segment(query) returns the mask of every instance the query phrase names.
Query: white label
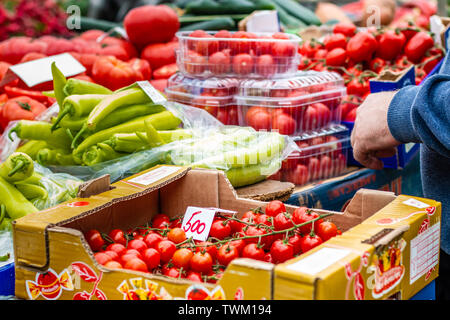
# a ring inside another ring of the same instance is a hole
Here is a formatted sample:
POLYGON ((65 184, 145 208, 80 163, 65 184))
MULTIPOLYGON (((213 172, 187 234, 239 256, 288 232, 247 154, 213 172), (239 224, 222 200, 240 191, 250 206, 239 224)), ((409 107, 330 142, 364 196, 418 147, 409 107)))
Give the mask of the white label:
POLYGON ((163 166, 136 177, 132 179, 128 180, 128 182, 136 183, 147 186, 148 185, 152 184, 157 181, 161 180, 174 173, 178 171, 182 167, 170 166, 163 166))
POLYGON ((348 255, 351 251, 346 249, 328 248, 322 248, 316 252, 294 263, 287 266, 286 268, 299 272, 314 275, 334 264, 348 255))
POLYGON ((406 153, 407 153, 417 144, 415 143, 407 143, 404 145, 406 153))
POLYGON ((154 103, 161 103, 167 101, 167 99, 156 89, 147 81, 138 81, 137 83, 142 89, 149 97, 152 101, 154 103))
POLYGON ((440 243, 440 221, 421 233, 410 242, 411 247, 410 254, 410 284, 414 283, 418 279, 432 268, 438 264, 440 243))
POLYGON ((251 32, 276 32, 280 31, 278 16, 276 10, 265 10, 256 12, 249 17, 246 23, 246 31, 251 32))
POLYGON ((185 213, 182 223, 182 228, 185 232, 187 238, 191 237, 196 240, 204 241, 208 238, 210 229, 215 215, 216 211, 215 209, 208 208, 192 207, 188 207, 185 213))
POLYGON ((429 207, 430 205, 420 201, 416 199, 411 198, 404 201, 403 200, 403 204, 421 209, 423 209, 429 207))
POLYGON ((18 76, 28 87, 32 87, 38 84, 53 80, 53 77, 51 71, 51 65, 53 61, 65 77, 73 76, 85 72, 86 68, 71 55, 68 53, 61 54, 35 60, 11 66, 8 71, 2 82, 2 84, 12 81, 18 76))

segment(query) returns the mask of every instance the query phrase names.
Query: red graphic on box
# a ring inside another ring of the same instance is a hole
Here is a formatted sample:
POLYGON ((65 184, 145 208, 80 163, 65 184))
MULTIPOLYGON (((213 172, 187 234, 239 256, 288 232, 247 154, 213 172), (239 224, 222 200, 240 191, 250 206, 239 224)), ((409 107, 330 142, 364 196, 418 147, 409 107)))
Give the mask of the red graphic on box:
POLYGON ((93 296, 100 300, 107 300, 106 295, 97 287, 100 282, 102 277, 102 272, 101 270, 98 277, 96 274, 89 266, 82 262, 75 262, 70 265, 73 271, 83 280, 94 284, 91 292, 84 291, 78 292, 73 296, 73 300, 91 300, 93 296))
POLYGON ((236 291, 234 296, 234 300, 243 300, 244 298, 244 292, 242 288, 240 287, 238 287, 236 291))
POLYGON ((77 202, 72 202, 67 204, 67 206, 72 207, 80 207, 89 205, 89 202, 87 201, 75 201, 77 202))
POLYGON ((354 296, 356 300, 364 300, 365 296, 364 292, 365 290, 365 286, 364 281, 361 275, 361 271, 363 267, 368 266, 368 259, 371 253, 367 252, 363 252, 365 253, 360 257, 360 264, 355 272, 349 262, 344 267, 346 277, 348 280, 346 289, 345 298, 347 301, 349 298, 350 287, 352 284, 353 292, 354 296))
MULTIPOLYGON (((420 228, 419 229, 418 234, 420 234, 427 230, 430 226, 430 220, 427 218, 425 218, 421 224, 420 228)), ((431 267, 427 272, 425 276, 425 280, 427 281, 430 277, 433 271, 435 271, 435 267, 431 267)), ((435 207, 430 207, 426 208, 426 210, 429 216, 431 216, 433 215, 435 211, 435 207)))
POLYGON ((63 289, 69 291, 73 290, 73 284, 69 273, 66 269, 59 275, 50 268, 47 272, 43 273, 36 273, 36 277, 35 281, 27 280, 26 283, 26 288, 28 295, 32 300, 37 299, 41 294, 43 298, 49 300, 53 300, 58 299, 61 294, 63 289))

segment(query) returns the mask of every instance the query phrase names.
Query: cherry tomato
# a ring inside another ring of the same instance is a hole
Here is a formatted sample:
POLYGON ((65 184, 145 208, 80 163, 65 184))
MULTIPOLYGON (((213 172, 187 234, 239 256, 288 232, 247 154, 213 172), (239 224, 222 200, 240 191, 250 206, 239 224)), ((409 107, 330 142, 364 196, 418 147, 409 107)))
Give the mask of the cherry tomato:
POLYGON ((376 53, 377 56, 385 60, 391 60, 397 57, 403 50, 406 40, 405 35, 399 31, 397 32, 393 30, 386 30, 379 38, 378 43, 378 47, 376 53))
POLYGON ((336 48, 340 48, 344 49, 347 45, 347 41, 346 36, 340 33, 335 33, 328 35, 326 35, 323 41, 326 50, 330 51, 336 48))
POLYGON ((128 261, 133 258, 138 257, 136 258, 142 259, 142 256, 139 251, 138 251, 134 249, 128 249, 124 254, 120 256, 120 261, 122 264, 123 265, 128 261))
POLYGON ((271 129, 271 116, 266 110, 260 109, 261 110, 257 112, 253 111, 251 114, 247 113, 246 116, 247 120, 247 124, 253 128, 258 131, 261 130, 267 130, 267 131, 271 129))
MULTIPOLYGON (((309 209, 305 207, 299 207, 294 210, 292 217, 295 224, 301 224, 310 221, 319 217, 319 213, 313 212, 309 209)), ((304 234, 307 234, 311 232, 312 228, 312 223, 308 223, 303 226, 300 227, 300 231, 304 234)), ((315 229, 323 221, 322 219, 318 219, 318 220, 313 221, 315 229)))
POLYGON ((372 57, 373 53, 376 51, 378 44, 376 39, 371 33, 362 31, 355 34, 348 42, 346 47, 347 55, 356 63, 364 61, 369 61, 372 57))
POLYGON ((189 267, 191 258, 192 258, 194 254, 190 249, 185 248, 181 248, 176 250, 172 257, 172 261, 176 268, 182 268, 186 271, 189 267))
POLYGON ((109 245, 105 248, 107 249, 105 250, 112 251, 116 252, 119 256, 123 255, 126 251, 127 250, 125 246, 122 244, 118 243, 114 243, 109 245))
POLYGON ((121 269, 123 268, 121 263, 117 261, 112 260, 107 262, 104 265, 105 267, 113 269, 121 269))
POLYGON ((178 66, 176 63, 172 63, 172 64, 165 65, 153 71, 152 75, 154 80, 163 79, 167 79, 169 78, 178 71, 178 66))
POLYGON ((120 261, 120 257, 116 251, 110 250, 104 250, 106 251, 102 251, 106 254, 111 257, 111 259, 116 261, 120 261))
POLYGON ((298 164, 293 170, 289 172, 287 180, 296 185, 302 185, 306 184, 309 180, 309 174, 308 167, 302 164, 298 164))
POLYGON ((279 239, 274 241, 270 249, 270 253, 272 257, 274 263, 281 263, 293 258, 294 254, 294 250, 292 245, 289 244, 289 243, 279 239))
POLYGON ((237 74, 242 75, 250 74, 253 70, 254 62, 253 63, 253 58, 250 54, 244 53, 240 53, 242 54, 235 55, 232 60, 232 66, 233 72, 237 74))
POLYGON ((338 231, 337 227, 333 222, 329 221, 324 221, 318 225, 316 229, 316 232, 319 237, 324 241, 326 241, 331 238, 337 235, 337 231, 338 231))
POLYGON ((160 234, 156 233, 149 233, 144 237, 144 241, 147 245, 148 248, 156 248, 159 242, 163 240, 164 239, 160 234))
POLYGON ((236 239, 229 242, 230 245, 236 247, 239 253, 240 256, 242 253, 243 248, 246 246, 246 241, 243 239, 236 239))
POLYGON ((276 64, 272 55, 268 54, 262 54, 264 55, 260 55, 256 60, 256 63, 255 70, 257 74, 269 77, 270 76, 276 73, 276 64))
POLYGON ((407 43, 404 49, 404 52, 408 59, 410 61, 414 63, 418 63, 424 56, 428 49, 432 48, 434 44, 433 38, 426 32, 420 31, 413 36, 407 43))
POLYGON ((250 243, 245 246, 242 251, 242 257, 254 259, 263 261, 264 259, 265 253, 263 249, 256 244, 254 243, 250 243))
POLYGON ((341 48, 335 48, 327 53, 326 55, 326 59, 325 61, 327 65, 332 66, 342 66, 346 63, 347 55, 345 49, 341 48))
POLYGON ((285 212, 286 212, 286 208, 283 202, 282 202, 278 200, 271 200, 267 205, 265 209, 265 214, 269 215, 267 216, 275 217, 278 213, 285 212))
POLYGON ((105 242, 101 234, 98 230, 92 229, 88 231, 85 236, 87 241, 89 245, 93 251, 100 251, 105 244, 105 242))
POLYGON ((333 33, 340 33, 348 37, 352 37, 355 33, 356 31, 356 27, 353 23, 339 22, 341 23, 337 23, 333 28, 333 33))
POLYGON ((269 248, 272 243, 274 239, 273 235, 266 235, 267 233, 266 229, 261 227, 252 226, 248 226, 246 230, 244 231, 244 235, 246 236, 253 237, 251 238, 245 239, 246 243, 259 243, 265 247, 263 248, 269 248))
POLYGON ((313 38, 314 39, 304 41, 300 47, 299 49, 299 53, 303 56, 310 57, 308 58, 312 58, 314 57, 316 52, 319 50, 324 48, 324 45, 313 38))
POLYGON ((274 217, 273 220, 274 229, 277 231, 288 229, 294 226, 293 225, 293 224, 291 215, 289 213, 281 212, 274 217))
POLYGON ((148 270, 152 270, 158 267, 160 263, 160 254, 156 249, 152 248, 148 248, 142 252, 142 260, 146 263, 148 270))
POLYGON ((206 252, 196 252, 192 257, 190 260, 190 268, 194 271, 200 272, 203 273, 207 273, 211 271, 212 269, 213 260, 210 254, 206 252))
POLYGON ((289 237, 288 242, 293 248, 293 254, 296 255, 300 253, 301 251, 301 247, 302 237, 296 233, 293 234, 293 235, 289 237))
POLYGON ((263 259, 263 261, 271 263, 273 263, 272 255, 271 255, 269 251, 268 253, 266 253, 263 259))
POLYGON ((141 252, 148 248, 145 242, 145 241, 138 239, 133 239, 128 242, 127 249, 134 249, 140 252, 141 252))
POLYGON ((103 265, 108 262, 114 260, 109 255, 103 252, 98 252, 94 254, 94 256, 96 260, 99 264, 103 265))
POLYGON ((208 66, 210 71, 214 74, 220 75, 221 74, 229 73, 231 70, 231 58, 229 54, 225 51, 219 51, 214 53, 209 57, 208 62, 208 66))
POLYGON ((170 260, 177 249, 175 243, 169 240, 163 240, 158 243, 156 248, 160 253, 161 257, 160 258, 162 263, 166 263, 170 260))
POLYGON ((218 261, 221 265, 228 266, 229 263, 233 260, 239 257, 239 253, 237 248, 228 244, 225 244, 219 248, 217 257, 218 261))
POLYGON ((201 273, 191 270, 189 270, 186 275, 186 279, 191 280, 189 281, 199 282, 203 282, 201 275, 201 273))
POLYGON ((182 228, 178 227, 177 227, 170 230, 167 236, 168 240, 170 240, 176 244, 180 243, 186 240, 186 236, 185 232, 182 228))
POLYGON ((313 232, 311 232, 305 236, 304 237, 302 242, 301 243, 301 249, 303 253, 305 253, 310 250, 319 245, 323 242, 321 238, 313 232))
POLYGON ((135 271, 148 272, 148 270, 147 266, 144 261, 139 258, 135 257, 129 260, 124 264, 123 268, 133 270, 135 271))
POLYGON ((227 30, 220 30, 213 36, 216 38, 220 38, 219 43, 219 50, 223 50, 224 49, 229 48, 229 41, 223 39, 231 38, 232 36, 232 34, 227 30))
POLYGON ((220 240, 222 240, 231 235, 231 228, 228 223, 228 222, 221 220, 217 220, 213 222, 211 226, 209 235, 214 238, 216 238, 220 240))
POLYGON ((169 227, 170 223, 170 217, 165 214, 158 214, 152 218, 152 227, 154 228, 163 229, 169 227))
POLYGON ((296 129, 296 122, 290 115, 283 113, 275 116, 272 120, 272 130, 277 130, 280 134, 285 135, 291 135, 295 133, 296 129))
POLYGON ((217 255, 217 247, 210 242, 208 241, 203 241, 198 243, 197 242, 196 252, 200 252, 204 251, 210 254, 211 258, 214 260, 216 259, 217 255))

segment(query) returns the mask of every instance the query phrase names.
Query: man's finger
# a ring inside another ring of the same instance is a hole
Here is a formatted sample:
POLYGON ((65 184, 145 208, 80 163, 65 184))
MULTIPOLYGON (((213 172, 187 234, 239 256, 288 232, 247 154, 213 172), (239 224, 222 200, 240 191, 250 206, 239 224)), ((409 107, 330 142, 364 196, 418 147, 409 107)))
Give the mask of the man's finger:
POLYGON ((395 148, 391 148, 383 150, 379 150, 375 152, 374 152, 373 156, 377 158, 382 158, 391 157, 397 154, 397 149, 395 148))
POLYGON ((364 149, 359 148, 358 144, 356 142, 354 150, 353 151, 354 159, 367 168, 379 170, 383 168, 383 164, 381 160, 374 156, 371 152, 363 150, 364 149))

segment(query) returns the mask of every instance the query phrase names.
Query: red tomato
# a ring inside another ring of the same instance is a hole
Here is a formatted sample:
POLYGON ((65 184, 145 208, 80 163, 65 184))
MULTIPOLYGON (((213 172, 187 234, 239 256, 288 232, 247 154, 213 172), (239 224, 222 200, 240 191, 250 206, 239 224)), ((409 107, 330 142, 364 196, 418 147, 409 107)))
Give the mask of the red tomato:
POLYGON ((225 244, 219 248, 217 257, 218 261, 221 265, 228 266, 229 263, 234 259, 239 257, 239 253, 237 248, 228 244, 225 244))
MULTIPOLYGON (((219 30, 214 36, 215 38, 226 39, 231 38, 232 36, 232 34, 227 30, 219 30)), ((221 50, 229 48, 229 41, 225 40, 219 40, 219 50, 221 50)))
POLYGON ((142 256, 140 252, 134 249, 128 249, 124 254, 120 256, 120 261, 122 264, 123 265, 128 261, 134 258, 137 258, 142 259, 142 256))
MULTIPOLYGON (((229 41, 230 48, 233 54, 234 55, 238 55, 242 53, 249 53, 251 48, 252 48, 252 43, 253 42, 249 41, 239 40, 241 41, 229 41)), ((256 37, 257 36, 252 33, 244 31, 238 31, 233 33, 231 38, 238 39, 255 39, 256 37)))
POLYGON ((116 58, 112 56, 104 56, 98 58, 95 62, 92 69, 92 77, 96 82, 105 86, 112 90, 116 90, 140 80, 144 80, 141 73, 132 68, 131 65, 116 58))
POLYGON ((169 227, 170 223, 170 217, 165 214, 156 214, 152 219, 152 226, 153 228, 162 229, 169 227))
POLYGON ((324 48, 324 46, 323 44, 318 42, 313 38, 314 39, 304 41, 300 47, 299 49, 299 53, 307 57, 312 58, 314 57, 316 52, 319 50, 324 48))
POLYGON ((156 248, 159 252, 161 256, 160 258, 162 263, 166 263, 170 260, 177 249, 175 244, 172 241, 168 240, 163 240, 158 243, 156 248))
POLYGON ((196 252, 192 257, 190 260, 190 268, 194 271, 200 272, 203 273, 207 273, 211 271, 213 262, 212 258, 210 254, 206 252, 196 252))
POLYGON ((148 248, 145 242, 145 241, 138 239, 132 239, 134 240, 130 240, 127 245, 127 249, 134 249, 140 252, 141 252, 148 248))
POLYGON ((236 239, 229 242, 229 245, 236 247, 238 251, 239 255, 243 254, 242 253, 243 248, 245 247, 247 243, 246 242, 244 239, 236 239))
POLYGON ((100 251, 105 244, 105 242, 101 234, 98 230, 94 229, 90 229, 85 235, 87 241, 89 245, 93 251, 100 251))
POLYGON ((312 232, 304 236, 302 243, 301 241, 301 249, 303 253, 305 253, 310 250, 319 245, 323 242, 321 238, 313 232, 312 232))
POLYGON ((292 245, 289 244, 289 243, 279 239, 274 241, 270 249, 270 253, 272 257, 274 263, 281 263, 293 258, 294 254, 294 250, 292 245))
POLYGON ((231 235, 231 229, 230 225, 226 222, 221 220, 217 220, 213 222, 211 226, 209 235, 214 238, 216 238, 220 240, 222 240, 231 235))
POLYGON ((353 109, 346 114, 344 118, 343 116, 343 121, 352 122, 354 122, 356 118, 356 109, 358 108, 355 108, 353 109))
POLYGON ((342 66, 344 65, 347 58, 346 52, 345 49, 341 48, 335 48, 327 53, 326 58, 326 64, 330 66, 342 66))
POLYGON ((324 241, 326 241, 331 238, 337 235, 337 231, 338 231, 337 227, 333 222, 329 221, 324 221, 318 225, 316 229, 316 232, 319 237, 324 241))
POLYGON ((189 50, 186 57, 185 58, 183 64, 183 69, 187 72, 185 73, 196 75, 201 74, 204 72, 207 65, 207 61, 205 57, 202 56, 196 52, 191 50, 189 50))
MULTIPOLYGON (((319 214, 308 209, 303 207, 299 207, 301 208, 296 208, 293 213, 293 220, 295 224, 302 224, 315 219, 319 217, 319 214)), ((312 231, 310 230, 316 230, 319 224, 323 222, 323 220, 322 219, 318 219, 313 222, 309 223, 306 224, 300 227, 300 232, 303 234, 308 234, 312 231), (314 223, 314 229, 312 227, 314 223)))
POLYGON ((12 37, 6 40, 5 40, 0 43, 0 60, 12 64, 17 64, 22 58, 26 53, 33 52, 42 53, 46 54, 48 44, 43 41, 26 37, 12 37))
POLYGON ((144 272, 148 272, 148 269, 146 263, 142 260, 140 258, 134 257, 129 260, 124 264, 123 268, 132 270, 137 271, 144 272))
POLYGON ((288 242, 293 248, 293 254, 296 255, 300 253, 301 251, 301 249, 302 237, 296 233, 293 234, 293 235, 289 237, 288 242))
POLYGON ((308 169, 305 165, 301 164, 299 164, 289 173, 289 177, 287 180, 297 185, 303 185, 307 183, 309 179, 309 174, 308 169))
POLYGON ((286 208, 283 202, 282 202, 278 200, 271 200, 267 205, 265 209, 265 214, 269 216, 274 217, 280 213, 286 212, 286 208))
POLYGON ((180 248, 175 251, 172 257, 172 261, 176 268, 182 268, 186 271, 189 267, 191 259, 194 255, 194 254, 190 249, 184 248, 180 248))
POLYGON ((310 106, 316 109, 317 117, 317 127, 323 127, 327 125, 330 122, 331 118, 331 111, 325 104, 318 102, 313 104, 310 106))
POLYGON ((351 59, 355 62, 368 61, 372 58, 373 53, 377 50, 377 41, 371 33, 362 31, 355 34, 348 42, 346 47, 347 55, 351 59))
POLYGON ((128 62, 134 70, 135 70, 141 74, 140 78, 144 80, 150 80, 152 75, 152 71, 149 62, 143 59, 135 58, 132 59, 128 61, 128 62))
POLYGON ((378 47, 376 53, 377 56, 385 60, 391 60, 397 57, 403 50, 404 44, 405 46, 406 40, 405 36, 403 33, 392 30, 386 30, 379 38, 378 43, 378 47))
POLYGON ((177 227, 170 230, 167 236, 168 238, 168 240, 170 240, 176 244, 180 243, 186 240, 186 236, 185 231, 181 228, 179 227, 177 227))
POLYGON ((177 13, 173 9, 166 5, 144 5, 131 9, 126 15, 123 21, 123 24, 129 38, 132 43, 142 47, 151 43, 159 43, 168 42, 172 39, 179 28, 180 24, 177 13))
POLYGON ((117 253, 119 257, 120 256, 123 255, 127 250, 125 246, 123 244, 119 243, 114 243, 109 245, 108 245, 106 249, 108 251, 113 251, 117 253))
POLYGON ((407 43, 404 50, 405 54, 409 61, 414 63, 418 63, 424 56, 427 51, 434 46, 434 41, 432 37, 426 32, 420 31, 413 36, 407 43))
POLYGON ((150 44, 143 49, 140 56, 144 60, 148 61, 152 70, 155 70, 163 66, 171 64, 176 63, 176 51, 179 47, 179 42, 169 42, 167 43, 156 43, 150 44))
POLYGON ((47 57, 48 56, 42 53, 34 52, 30 52, 24 55, 19 63, 24 63, 26 62, 35 60, 47 57))
POLYGON ((201 273, 194 271, 190 270, 187 272, 186 279, 187 279, 191 281, 198 282, 203 282, 201 275, 201 273))
POLYGON ((330 51, 336 48, 340 48, 344 49, 347 45, 347 41, 346 36, 340 33, 335 33, 328 35, 326 35, 323 41, 326 50, 330 51))
POLYGON ((17 97, 11 98, 5 102, 0 110, 0 127, 6 128, 9 122, 17 120, 33 120, 39 115, 47 109, 45 105, 29 97, 25 96, 21 96, 17 97))
POLYGON ((94 256, 96 260, 99 264, 103 265, 108 262, 113 260, 109 255, 103 252, 98 252, 94 254, 94 256))
POLYGON ((369 68, 373 71, 377 73, 381 73, 381 71, 385 68, 386 64, 386 61, 381 58, 377 57, 373 59, 372 59, 369 64, 369 68))
POLYGON ((211 257, 214 261, 216 259, 217 255, 217 247, 210 242, 208 241, 203 241, 196 244, 196 252, 200 252, 204 251, 210 254, 211 257))
POLYGON ((241 53, 234 56, 232 60, 232 68, 234 73, 242 75, 249 74, 253 71, 253 65, 254 65, 253 61, 253 57, 249 54, 245 53, 241 53))
POLYGON ((269 252, 265 254, 263 261, 271 263, 273 263, 272 254, 271 256, 270 252, 269 252))
POLYGON ((256 59, 256 63, 255 70, 257 74, 269 77, 270 76, 276 73, 276 64, 271 54, 265 54, 261 55, 256 59))
POLYGON ((107 250, 103 252, 108 255, 111 259, 116 261, 120 261, 120 257, 116 251, 111 250, 107 250))
POLYGON ((164 239, 160 234, 156 233, 149 233, 144 237, 144 241, 146 244, 148 248, 157 248, 158 243, 162 241, 164 239))
POLYGON ((279 114, 272 119, 272 130, 276 130, 280 133, 278 134, 287 135, 291 135, 295 133, 296 131, 296 122, 290 115, 283 113, 279 114))
POLYGON ((105 267, 113 269, 121 269, 123 268, 121 263, 117 261, 112 260, 107 262, 104 265, 105 267))
POLYGON ((167 79, 169 78, 178 71, 178 65, 175 63, 171 63, 173 64, 165 65, 153 71, 153 78, 156 79, 167 79))
POLYGON ((214 53, 209 57, 208 62, 208 66, 210 71, 214 74, 220 75, 221 74, 229 73, 231 70, 231 58, 229 54, 224 50, 225 51, 218 51, 214 53))
POLYGON ((250 243, 245 246, 242 251, 242 257, 247 258, 264 261, 265 253, 263 249, 256 244, 254 243, 250 243))
POLYGON ((109 238, 116 243, 118 243, 124 245, 126 244, 127 240, 126 240, 124 232, 120 229, 112 229, 108 234, 109 238))
POLYGON ((338 22, 333 28, 333 33, 339 33, 344 35, 348 37, 352 37, 354 35, 356 31, 356 27, 354 24, 350 23, 342 22, 338 22))
POLYGON ((277 41, 272 44, 272 48, 271 52, 273 57, 278 58, 287 58, 292 57, 294 56, 296 52, 294 44, 288 41, 277 41))
POLYGON ((161 92, 164 92, 166 87, 167 87, 168 83, 168 79, 152 79, 154 80, 150 80, 150 84, 156 89, 161 92))
POLYGON ((291 215, 285 212, 280 212, 282 213, 278 213, 273 219, 273 224, 274 228, 276 231, 285 230, 290 228, 293 227, 293 224, 291 215))

